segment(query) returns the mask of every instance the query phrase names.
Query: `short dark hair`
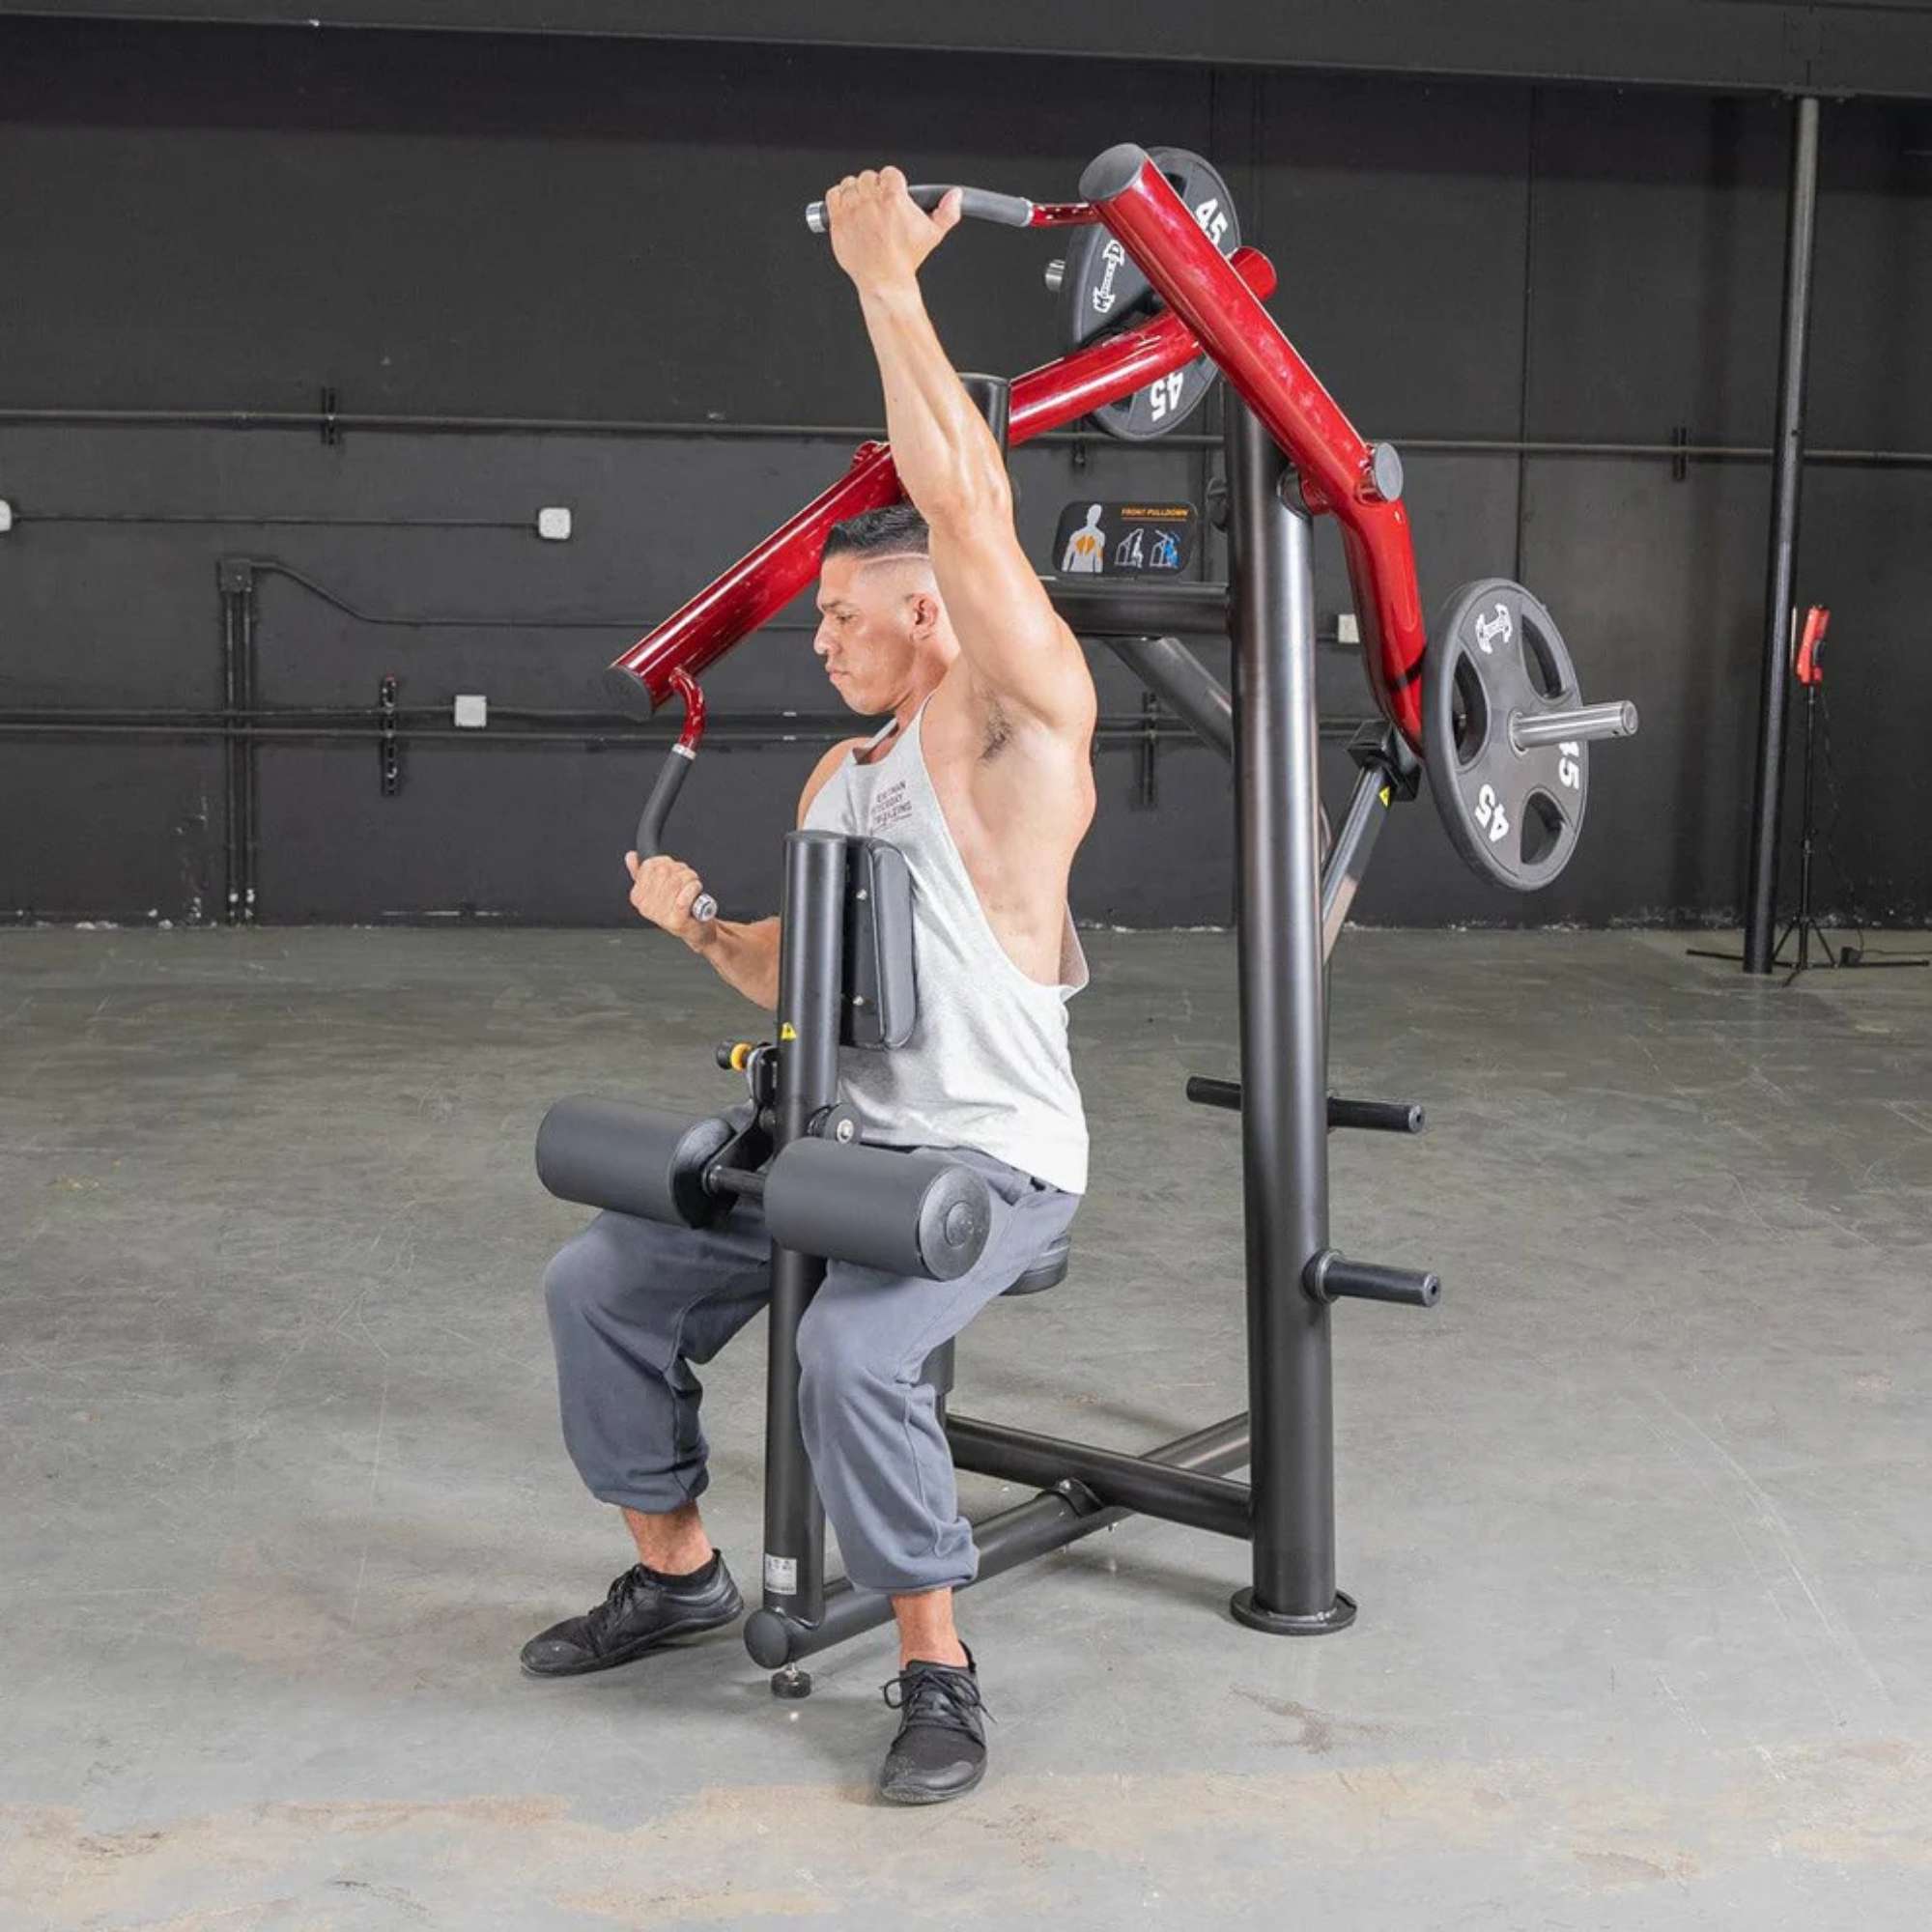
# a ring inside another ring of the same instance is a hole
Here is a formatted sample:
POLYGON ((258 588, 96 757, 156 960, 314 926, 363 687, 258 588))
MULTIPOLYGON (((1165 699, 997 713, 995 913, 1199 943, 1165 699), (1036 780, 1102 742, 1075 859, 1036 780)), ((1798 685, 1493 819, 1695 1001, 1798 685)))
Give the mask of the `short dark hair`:
POLYGON ((857 554, 863 556, 929 555, 929 527, 920 511, 907 501, 865 512, 836 524, 829 532, 821 556, 827 559, 842 554, 857 554))

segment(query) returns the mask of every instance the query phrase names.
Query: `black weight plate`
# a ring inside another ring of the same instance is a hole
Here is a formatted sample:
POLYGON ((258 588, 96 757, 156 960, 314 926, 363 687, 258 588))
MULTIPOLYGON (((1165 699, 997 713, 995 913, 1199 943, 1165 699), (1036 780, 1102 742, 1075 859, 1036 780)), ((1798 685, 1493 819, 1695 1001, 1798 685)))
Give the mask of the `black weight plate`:
MULTIPOLYGON (((1070 232, 1077 238, 1068 245, 1061 289, 1063 343, 1069 353, 1104 333, 1144 320, 1159 307, 1158 298, 1119 241, 1098 224, 1070 232)), ((1178 427, 1202 405, 1219 374, 1215 365, 1205 355, 1164 378, 1094 412, 1094 425, 1121 440, 1151 440, 1178 427)), ((1181 148, 1156 147, 1149 155, 1226 256, 1239 245, 1238 218, 1225 182, 1205 158, 1181 148)))
POLYGON ((1588 744, 1580 740, 1520 750, 1512 738, 1511 719, 1574 708, 1581 702, 1575 668, 1560 632, 1547 609, 1523 585, 1492 578, 1463 584, 1446 600, 1431 632, 1426 664, 1423 713, 1424 753, 1432 792, 1450 839, 1478 874, 1512 891, 1530 892, 1551 883, 1574 853, 1587 802, 1588 744))
POLYGON ((1155 302, 1149 284, 1121 242, 1104 226, 1094 224, 1070 231, 1060 291, 1062 340, 1067 354, 1126 322, 1143 319, 1155 302))

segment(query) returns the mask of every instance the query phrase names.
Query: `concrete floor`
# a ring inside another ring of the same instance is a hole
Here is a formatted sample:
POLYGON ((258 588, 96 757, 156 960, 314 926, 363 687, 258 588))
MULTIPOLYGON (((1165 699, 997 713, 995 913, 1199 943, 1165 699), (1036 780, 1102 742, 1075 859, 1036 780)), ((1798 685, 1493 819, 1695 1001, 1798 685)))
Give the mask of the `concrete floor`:
MULTIPOLYGON (((1352 933, 1338 959, 1334 1084, 1430 1104, 1426 1139, 1336 1138, 1336 1236, 1352 1254, 1439 1266, 1447 1295, 1434 1315, 1353 1303, 1336 1321, 1342 1577, 1363 1607, 1350 1634, 1314 1642, 1261 1638, 1224 1614, 1245 1551, 1207 1535, 1140 1520, 989 1584, 962 1605, 995 1715, 992 1778, 971 1802, 922 1814, 868 1804, 892 1656, 880 1634, 814 1662, 816 1695, 781 1706, 733 1635, 575 1685, 526 1683, 514 1661, 527 1633, 591 1601, 629 1557, 612 1520, 580 1492, 558 1443, 537 1275, 580 1216, 536 1188, 530 1138, 547 1098, 585 1087, 709 1105, 731 1092, 707 1056, 741 1009, 689 956, 640 933, 26 931, 0 937, 0 1923, 9 1928, 486 1928, 882 1926, 1499 1928, 1914 1928, 1932 1912, 1932 973, 1818 974, 1787 991, 1685 956, 1677 935, 1352 933)), ((1095 937, 1095 987, 1073 1009, 1098 1154, 1070 1282, 1043 1300, 995 1307, 962 1344, 962 1408, 1137 1448, 1243 1406, 1236 1121, 1182 1104, 1183 1074, 1234 1070, 1231 942, 1196 935, 1095 937)), ((714 1530, 744 1577, 756 1573, 761 1343, 754 1331, 709 1372, 714 1530)))

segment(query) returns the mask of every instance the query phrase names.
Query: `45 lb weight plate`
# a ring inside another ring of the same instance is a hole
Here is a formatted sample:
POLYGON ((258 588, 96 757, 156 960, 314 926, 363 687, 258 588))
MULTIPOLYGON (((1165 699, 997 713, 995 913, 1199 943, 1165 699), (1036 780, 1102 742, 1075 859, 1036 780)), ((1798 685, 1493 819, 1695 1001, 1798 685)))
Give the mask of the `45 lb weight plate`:
POLYGON ((1634 707, 1622 705, 1582 712, 1577 675, 1566 642, 1548 611, 1523 585, 1492 578, 1464 584, 1448 598, 1432 629, 1427 656, 1423 714, 1426 764, 1432 792, 1452 843, 1480 875, 1514 892, 1532 892, 1553 881, 1575 851, 1588 796, 1588 737, 1626 734, 1635 727, 1634 707), (1550 735, 1574 724, 1573 736, 1550 735))
MULTIPOLYGON (((1102 225, 1074 230, 1061 274, 1062 340, 1069 354, 1100 335, 1143 321, 1160 306, 1158 298, 1121 242, 1102 225)), ((1201 407, 1219 373, 1214 364, 1205 355, 1166 377, 1095 412, 1092 420, 1106 433, 1125 440, 1151 440, 1178 427, 1201 407)), ((1151 158, 1223 254, 1232 255, 1240 242, 1238 220, 1225 182, 1204 157, 1179 148, 1158 147, 1148 150, 1151 158)))

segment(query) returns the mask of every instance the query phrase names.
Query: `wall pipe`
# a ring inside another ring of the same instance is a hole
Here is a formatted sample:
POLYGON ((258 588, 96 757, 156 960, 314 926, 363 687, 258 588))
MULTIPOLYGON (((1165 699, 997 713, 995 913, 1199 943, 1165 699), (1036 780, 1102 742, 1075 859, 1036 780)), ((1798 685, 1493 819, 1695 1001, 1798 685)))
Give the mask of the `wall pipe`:
MULTIPOLYGON (((0 427, 267 429, 320 432, 327 420, 340 429, 404 435, 595 436, 639 440, 729 440, 847 442, 878 438, 879 426, 786 422, 725 422, 342 413, 327 419, 318 412, 169 410, 94 410, 57 406, 44 408, 0 408, 0 427)), ((1419 454, 1643 459, 1670 462, 1766 463, 1776 455, 1776 446, 1730 442, 1600 439, 1425 437, 1394 432, 1405 460, 1419 454)), ((1109 447, 1120 453, 1219 450, 1222 437, 1179 430, 1148 443, 1122 443, 1090 429, 1062 429, 1030 437, 1030 447, 1109 447)), ((1805 465, 1882 468, 1932 468, 1932 450, 1818 445, 1803 451, 1805 465)), ((384 526, 527 527, 523 520, 368 520, 384 526)), ((16 522, 152 521, 86 513, 41 514, 16 506, 16 522)), ((228 517, 152 518, 156 522, 221 523, 228 517)), ((296 519, 265 517, 232 520, 266 526, 296 519)))
MULTIPOLYGON (((364 713, 334 714, 327 722, 247 723, 225 719, 218 713, 156 721, 118 716, 26 719, 0 711, 0 738, 151 738, 164 740, 372 741, 382 724, 375 707, 364 713)), ((678 734, 640 726, 614 730, 540 728, 507 730, 412 723, 407 712, 397 714, 397 734, 410 742, 445 741, 486 747, 542 744, 663 751, 678 734)), ((781 728, 735 726, 725 720, 707 727, 706 749, 761 749, 810 741, 829 743, 851 736, 855 720, 848 715, 798 719, 781 728)), ((1203 737, 1195 726, 1178 720, 1149 720, 1137 714, 1102 717, 1094 733, 1102 742, 1141 742, 1151 734, 1164 741, 1194 744, 1203 737)), ((1322 736, 1339 740, 1353 735, 1359 719, 1323 720, 1322 736)))

